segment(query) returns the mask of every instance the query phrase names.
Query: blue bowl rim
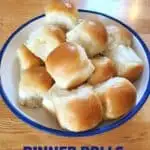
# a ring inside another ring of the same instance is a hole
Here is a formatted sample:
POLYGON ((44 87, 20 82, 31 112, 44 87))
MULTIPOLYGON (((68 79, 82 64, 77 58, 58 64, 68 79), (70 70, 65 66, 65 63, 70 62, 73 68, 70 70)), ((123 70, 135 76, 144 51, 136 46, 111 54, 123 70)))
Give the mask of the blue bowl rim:
MULTIPOLYGON (((118 127, 126 122, 134 116, 142 107, 146 101, 150 93, 150 70, 149 71, 149 78, 148 82, 147 87, 140 101, 128 114, 124 116, 120 119, 108 125, 103 125, 105 126, 94 129, 88 130, 89 131, 80 132, 62 131, 59 130, 46 127, 38 123, 33 121, 26 117, 13 106, 9 100, 1 84, 0 85, 0 93, 5 103, 9 108, 18 118, 35 128, 37 128, 48 133, 51 133, 59 136, 74 137, 93 136, 91 135, 101 134, 103 133, 111 130, 118 127)), ((103 13, 89 10, 79 9, 79 12, 94 14, 102 16, 110 19, 120 24, 129 30, 138 40, 142 46, 148 59, 149 67, 150 68, 150 53, 146 45, 139 35, 131 28, 127 25, 121 21, 115 18, 103 13)), ((1 64, 4 53, 8 45, 15 35, 19 32, 25 27, 31 23, 45 16, 44 14, 41 15, 36 17, 30 20, 23 24, 15 31, 14 31, 8 39, 3 46, 1 51, 0 54, 0 67, 1 69, 1 64)))

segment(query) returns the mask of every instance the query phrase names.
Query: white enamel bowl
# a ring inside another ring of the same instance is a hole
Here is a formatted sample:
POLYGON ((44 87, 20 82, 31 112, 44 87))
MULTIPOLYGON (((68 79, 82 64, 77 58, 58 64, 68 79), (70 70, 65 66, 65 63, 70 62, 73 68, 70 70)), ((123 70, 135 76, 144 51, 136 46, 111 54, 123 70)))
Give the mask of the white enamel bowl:
POLYGON ((140 109, 148 98, 150 91, 150 54, 145 44, 136 32, 132 29, 120 21, 116 19, 101 13, 91 11, 83 10, 79 10, 80 12, 81 18, 91 18, 99 19, 105 24, 117 24, 123 26, 129 30, 133 35, 134 40, 133 44, 135 49, 137 53, 144 62, 144 69, 143 73, 140 78, 135 84, 137 91, 137 99, 135 107, 126 115, 116 121, 111 121, 89 131, 76 133, 62 130, 57 124, 56 120, 49 114, 43 109, 33 109, 35 110, 27 109, 20 109, 17 103, 18 97, 18 92, 19 72, 19 64, 16 57, 16 50, 20 45, 26 41, 30 32, 35 29, 44 24, 45 15, 42 15, 32 19, 17 29, 9 38, 4 45, 0 54, 0 61, 1 81, 1 85, 0 92, 3 99, 7 105, 16 116, 32 126, 41 130, 54 134, 64 136, 86 136, 103 133, 117 127, 126 122, 134 116, 140 109))

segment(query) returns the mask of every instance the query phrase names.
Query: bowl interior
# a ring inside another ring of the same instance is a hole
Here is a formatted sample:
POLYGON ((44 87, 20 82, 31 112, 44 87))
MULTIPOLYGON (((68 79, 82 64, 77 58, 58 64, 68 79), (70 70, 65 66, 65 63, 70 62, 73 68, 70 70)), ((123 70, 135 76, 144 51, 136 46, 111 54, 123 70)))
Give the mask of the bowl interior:
MULTIPOLYGON (((29 33, 36 29, 37 28, 45 24, 45 17, 42 17, 32 22, 26 26, 19 32, 14 36, 6 48, 5 52, 2 59, 1 66, 1 83, 4 91, 12 105, 23 115, 33 121, 50 128, 62 130, 58 125, 56 120, 45 110, 43 108, 39 109, 34 109, 20 108, 17 102, 18 100, 18 85, 20 77, 20 69, 18 61, 16 55, 16 51, 19 46, 27 40, 29 33)), ((139 80, 134 83, 136 87, 137 91, 137 98, 136 105, 141 101, 141 97, 142 97, 147 87, 149 76, 149 68, 148 61, 146 55, 142 46, 136 37, 134 35, 133 40, 133 46, 135 50, 140 57, 144 62, 144 70, 139 80)), ((99 19, 105 24, 115 24, 120 25, 120 24, 112 20, 102 16, 94 14, 87 13, 85 12, 80 12, 81 18, 86 18, 99 19)), ((106 123, 102 125, 102 126, 106 124, 106 123)), ((112 121, 108 122, 111 123, 112 121)))

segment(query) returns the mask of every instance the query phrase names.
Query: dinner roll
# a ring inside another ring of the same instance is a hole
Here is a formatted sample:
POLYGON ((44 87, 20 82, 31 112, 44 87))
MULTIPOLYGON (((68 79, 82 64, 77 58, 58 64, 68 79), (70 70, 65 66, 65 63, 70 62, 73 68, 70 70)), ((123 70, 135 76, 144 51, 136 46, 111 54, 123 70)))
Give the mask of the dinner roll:
POLYGON ((123 44, 123 45, 131 47, 132 43, 132 34, 126 29, 125 28, 114 25, 109 25, 105 27, 107 28, 106 29, 108 34, 108 48, 111 49, 117 47, 119 45, 123 44))
POLYGON ((68 91, 70 90, 61 89, 56 85, 54 85, 49 91, 49 100, 53 101, 54 105, 56 109, 56 113, 57 115, 58 121, 62 128, 72 131, 77 132, 88 130, 93 128, 97 126, 102 120, 103 116, 103 112, 101 102, 98 97, 93 91, 93 89, 92 87, 88 85, 84 85, 73 90, 68 91))
POLYGON ((43 107, 47 110, 53 115, 56 115, 56 113, 54 105, 52 101, 48 99, 46 98, 48 97, 45 97, 42 102, 43 107))
POLYGON ((69 2, 65 2, 62 0, 51 0, 49 5, 46 8, 46 21, 50 24, 59 26, 67 29, 71 29, 74 28, 77 23, 79 16, 79 14, 77 10, 73 5, 73 4, 69 2))
POLYGON ((58 46, 65 41, 65 33, 60 28, 53 26, 48 26, 50 27, 45 26, 43 27, 41 27, 37 29, 30 34, 29 38, 26 43, 26 45, 32 53, 33 53, 38 57, 39 57, 44 61, 46 60, 48 55, 58 46))
POLYGON ((112 59, 110 59, 106 57, 102 57, 98 56, 100 57, 96 57, 91 60, 95 68, 95 70, 91 76, 90 77, 88 81, 89 84, 93 85, 103 82, 116 75, 116 70, 115 66, 111 60, 112 59))
POLYGON ((53 83, 53 81, 52 79, 44 67, 32 67, 32 68, 25 70, 21 73, 21 79, 19 85, 19 103, 24 106, 31 108, 36 108, 41 106, 42 102, 42 98, 45 94, 51 87, 53 83))
POLYGON ((140 76, 142 72, 144 67, 143 64, 142 60, 141 60, 133 49, 129 47, 127 47, 123 45, 119 45, 117 48, 113 49, 107 51, 106 55, 111 59, 112 59, 116 66, 118 76, 127 78, 128 79, 131 81, 133 81, 137 80, 140 76))
POLYGON ((63 43, 52 52, 48 57, 46 62, 46 66, 47 70, 49 73, 53 78, 58 86, 62 88, 73 88, 81 84, 86 81, 93 72, 94 71, 94 67, 90 60, 88 58, 84 50, 80 45, 71 43, 63 43))
POLYGON ((119 77, 115 77, 115 78, 110 79, 105 82, 101 84, 99 84, 95 86, 95 90, 96 94, 98 94, 99 97, 102 101, 103 107, 105 111, 104 113, 105 119, 116 119, 119 117, 120 117, 130 111, 134 105, 136 100, 136 90, 133 84, 128 81, 127 79, 119 77))
POLYGON ((106 49, 107 43, 107 33, 102 23, 97 21, 84 20, 79 24, 74 28, 74 29, 67 33, 67 41, 71 42, 75 42, 81 45, 85 48, 86 52, 89 57, 92 57, 97 54, 101 53, 106 49))
POLYGON ((33 53, 30 52, 28 48, 24 45, 22 45, 22 46, 18 48, 17 53, 18 58, 19 60, 20 66, 22 70, 28 69, 35 66, 39 66, 43 64, 43 63, 40 58, 36 57, 33 53))

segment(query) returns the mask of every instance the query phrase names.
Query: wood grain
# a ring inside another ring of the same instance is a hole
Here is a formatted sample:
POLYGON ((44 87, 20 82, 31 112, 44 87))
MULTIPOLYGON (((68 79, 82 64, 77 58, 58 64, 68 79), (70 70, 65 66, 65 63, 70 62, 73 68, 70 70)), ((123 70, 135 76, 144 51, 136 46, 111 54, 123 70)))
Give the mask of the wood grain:
MULTIPOLYGON (((150 110, 150 98, 146 103, 142 109, 133 119, 129 121, 125 124, 120 127, 102 135, 80 138, 66 138, 60 137, 53 135, 48 134, 33 128, 26 124, 21 121, 14 116, 2 101, 0 101, 0 150, 21 150, 24 145, 73 145, 77 146, 86 145, 99 145, 106 146, 113 145, 111 146, 119 145, 123 145, 125 148, 125 150, 150 150, 150 116, 149 118, 150 110)), ((92 1, 99 3, 99 7, 100 11, 105 12, 114 16, 124 21, 137 31, 138 31, 142 38, 144 39, 148 46, 150 46, 150 0, 106 0, 111 6, 105 5, 105 7, 100 5, 100 1, 92 1)), ((47 0, 1 0, 0 3, 0 45, 4 43, 4 42, 13 31, 21 24, 25 22, 31 18, 40 14, 43 12, 43 7, 50 2, 47 0)), ((81 1, 73 1, 78 5, 81 1)))

